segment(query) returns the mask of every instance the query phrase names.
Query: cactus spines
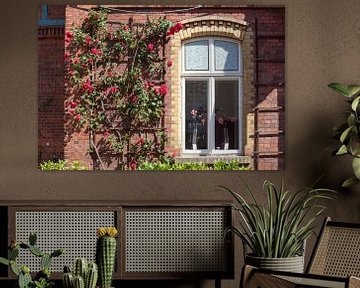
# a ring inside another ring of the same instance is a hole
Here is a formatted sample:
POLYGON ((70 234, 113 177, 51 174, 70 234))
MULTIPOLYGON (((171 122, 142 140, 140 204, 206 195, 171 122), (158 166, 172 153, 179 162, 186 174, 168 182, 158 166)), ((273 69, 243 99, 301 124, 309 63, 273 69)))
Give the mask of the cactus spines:
POLYGON ((32 232, 31 232, 29 236, 29 243, 31 246, 35 246, 37 241, 37 237, 36 233, 32 232))
POLYGON ((108 227, 104 228, 98 228, 97 233, 99 237, 97 240, 96 255, 96 259, 99 271, 99 283, 101 288, 110 288, 111 286, 112 276, 114 269, 116 254, 116 239, 117 231, 115 227, 108 227))
POLYGON ((19 288, 28 288, 30 284, 32 281, 31 274, 30 276, 29 272, 25 272, 24 273, 23 268, 19 275, 18 282, 18 284, 19 288))
POLYGON ((97 281, 98 277, 98 267, 96 263, 89 263, 87 273, 86 271, 85 284, 85 288, 95 288, 96 286, 97 281))
POLYGON ((75 288, 85 288, 85 285, 84 280, 82 276, 76 275, 75 277, 74 275, 74 279, 73 286, 75 288))
POLYGON ((88 263, 86 258, 78 258, 75 262, 74 273, 76 276, 80 276, 84 279, 85 279, 86 273, 88 267, 88 263))
POLYGON ((64 272, 62 279, 63 283, 63 287, 66 288, 73 288, 74 286, 74 277, 72 273, 70 272, 66 272, 65 274, 64 272))

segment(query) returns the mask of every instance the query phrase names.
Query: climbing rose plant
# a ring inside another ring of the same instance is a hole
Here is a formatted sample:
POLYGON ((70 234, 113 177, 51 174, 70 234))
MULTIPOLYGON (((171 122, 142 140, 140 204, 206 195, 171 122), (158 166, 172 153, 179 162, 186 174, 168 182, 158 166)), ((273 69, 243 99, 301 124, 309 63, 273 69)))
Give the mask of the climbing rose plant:
POLYGON ((66 49, 65 56, 68 73, 68 97, 66 101, 67 123, 67 132, 70 138, 74 131, 85 131, 89 137, 89 154, 92 159, 94 169, 106 169, 112 165, 117 169, 136 169, 140 162, 169 161, 170 156, 166 155, 165 148, 167 137, 162 121, 165 112, 164 99, 168 93, 168 87, 164 81, 165 67, 171 67, 173 63, 171 59, 165 59, 163 51, 165 45, 169 40, 171 36, 180 31, 183 27, 181 23, 172 23, 163 18, 148 20, 143 24, 130 22, 109 24, 106 10, 90 10, 79 26, 73 28, 65 34, 66 49))

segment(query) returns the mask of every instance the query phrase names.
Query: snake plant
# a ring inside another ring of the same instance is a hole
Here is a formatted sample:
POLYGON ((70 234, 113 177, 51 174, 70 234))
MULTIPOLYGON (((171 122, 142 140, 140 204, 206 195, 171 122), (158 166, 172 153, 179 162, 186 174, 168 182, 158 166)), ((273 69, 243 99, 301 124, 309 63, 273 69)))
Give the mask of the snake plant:
POLYGON ((232 232, 241 238, 244 244, 248 246, 252 253, 252 256, 258 257, 275 258, 286 258, 301 255, 303 250, 303 245, 306 239, 313 233, 316 226, 316 219, 324 213, 326 207, 318 204, 318 200, 331 199, 334 191, 327 189, 322 189, 306 188, 294 193, 285 190, 283 184, 278 188, 269 181, 265 181, 263 185, 267 195, 267 201, 266 205, 260 204, 249 187, 244 182, 245 192, 250 197, 251 201, 247 201, 242 195, 224 186, 220 186, 227 191, 234 197, 235 201, 233 207, 240 215, 239 227, 232 226, 226 229, 226 234, 232 232))

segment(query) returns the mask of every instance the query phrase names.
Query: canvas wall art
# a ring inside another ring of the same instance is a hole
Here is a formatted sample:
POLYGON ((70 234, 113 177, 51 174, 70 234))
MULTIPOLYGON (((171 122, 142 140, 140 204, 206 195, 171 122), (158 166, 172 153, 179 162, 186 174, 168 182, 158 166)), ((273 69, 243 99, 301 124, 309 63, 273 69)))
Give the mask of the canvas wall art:
POLYGON ((117 5, 43 5, 39 7, 38 32, 38 134, 38 167, 43 170, 284 170, 285 138, 285 11, 283 7, 176 5, 161 6, 117 5))

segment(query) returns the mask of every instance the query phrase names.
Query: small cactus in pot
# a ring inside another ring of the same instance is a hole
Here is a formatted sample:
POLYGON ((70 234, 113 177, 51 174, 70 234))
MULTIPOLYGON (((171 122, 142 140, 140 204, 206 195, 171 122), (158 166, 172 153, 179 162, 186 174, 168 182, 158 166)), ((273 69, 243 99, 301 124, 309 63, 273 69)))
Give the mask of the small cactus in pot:
POLYGON ((111 286, 112 277, 114 270, 116 255, 116 245, 117 247, 116 237, 118 233, 117 229, 114 227, 102 227, 97 229, 97 234, 98 236, 96 250, 96 259, 99 270, 99 288, 110 288, 111 286))
POLYGON ((78 258, 74 264, 74 270, 72 274, 70 267, 66 266, 64 267, 63 280, 63 288, 95 288, 97 283, 98 275, 98 269, 97 264, 92 262, 88 263, 87 259, 83 258, 78 258))

